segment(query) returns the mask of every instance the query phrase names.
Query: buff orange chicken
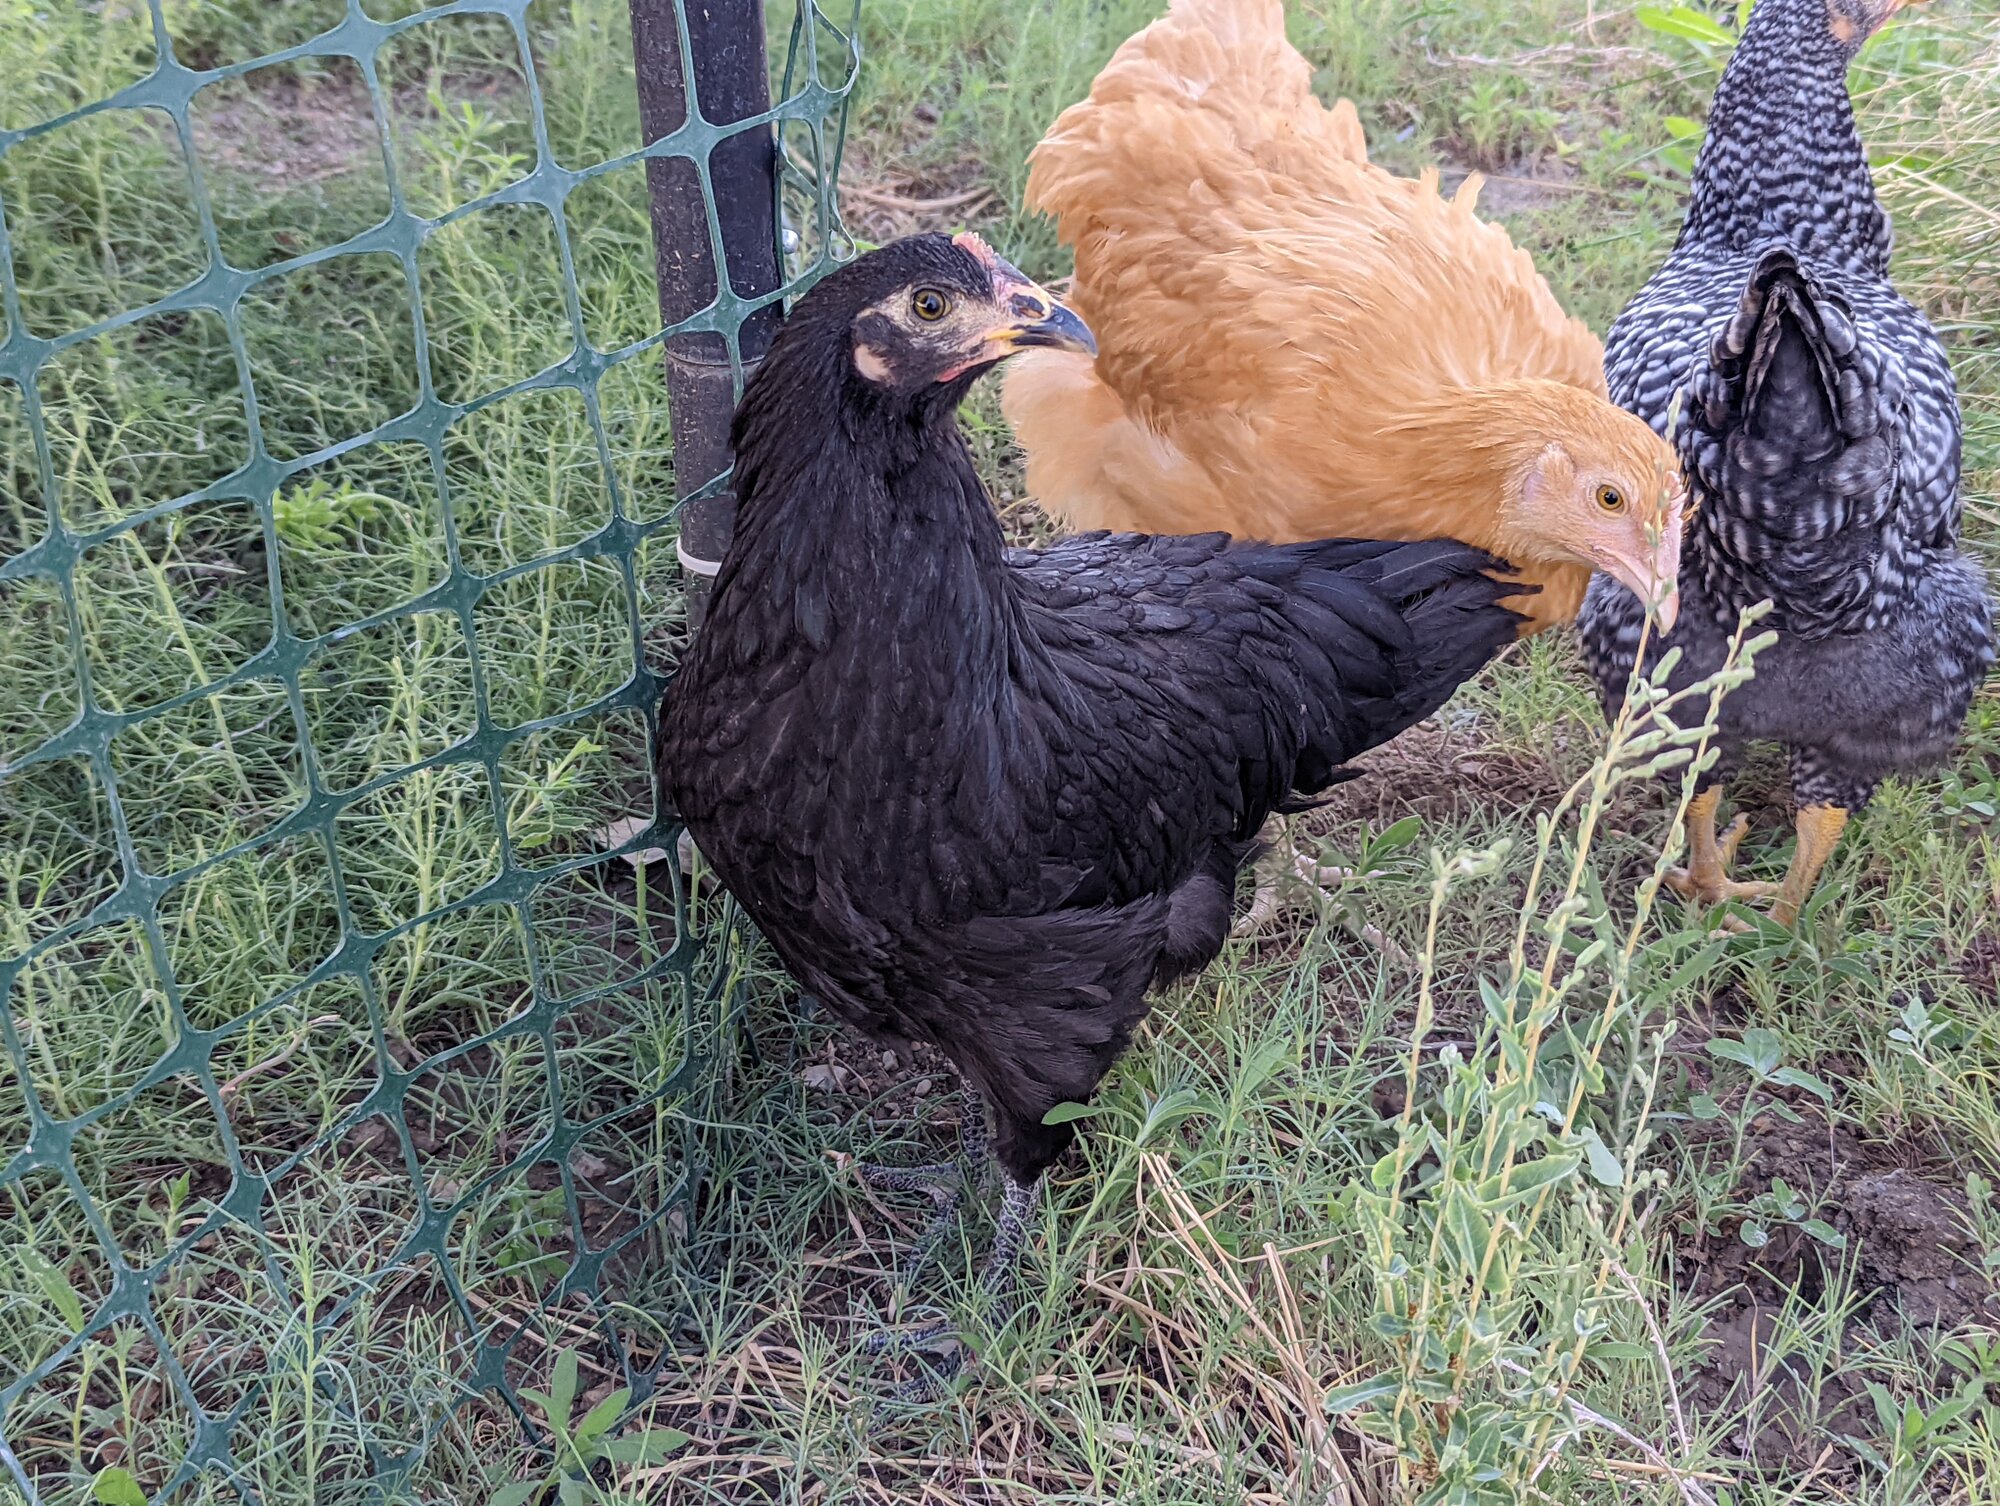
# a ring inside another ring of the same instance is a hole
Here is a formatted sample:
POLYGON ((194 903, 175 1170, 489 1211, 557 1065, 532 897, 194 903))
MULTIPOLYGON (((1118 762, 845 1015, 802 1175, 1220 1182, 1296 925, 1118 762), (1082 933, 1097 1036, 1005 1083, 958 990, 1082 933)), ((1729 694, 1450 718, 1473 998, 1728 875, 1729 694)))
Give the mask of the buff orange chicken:
POLYGON ((1680 536, 1679 485, 1670 448, 1642 422, 1609 402, 1597 337, 1563 310, 1526 252, 1475 213, 1476 179, 1447 199, 1434 172, 1408 180, 1369 164, 1357 111, 1344 99, 1328 109, 1311 92, 1309 63, 1286 41, 1281 0, 1174 0, 1169 14, 1123 43, 1083 101, 1065 111, 1032 153, 1028 204, 1053 216, 1076 261, 1072 301, 1097 334, 1099 354, 1044 351, 1023 356, 1005 382, 1005 412, 1027 456, 1029 491, 1072 527, 1190 534, 1215 530, 1277 542, 1333 536, 1464 540, 1510 561, 1539 592, 1515 603, 1531 632, 1574 619, 1592 572, 1604 572, 1672 620, 1680 536))
MULTIPOLYGON (((1533 592, 1511 600, 1529 633, 1574 620, 1593 575, 1601 573, 1674 622, 1684 492, 1670 447, 1642 421, 1609 402, 1599 340, 1563 309, 1525 251, 1476 213, 1477 179, 1445 198, 1435 170, 1407 180, 1370 164, 1357 111, 1346 99, 1326 108, 1310 90, 1311 67, 1285 36, 1282 0, 1173 0, 1169 14, 1123 43, 1082 101, 1065 110, 1031 155, 1027 203, 1053 217, 1076 258, 1072 302, 1097 334, 1098 353, 1027 352, 1006 377, 1003 409, 1027 457, 1027 490, 1071 527, 1154 533, 1226 533, 1277 542, 1343 537, 1462 540, 1507 560, 1533 592)), ((1292 852, 1260 867, 1258 891, 1241 935, 1277 913, 1279 885, 1296 877, 1314 889, 1350 876, 1292 852)))

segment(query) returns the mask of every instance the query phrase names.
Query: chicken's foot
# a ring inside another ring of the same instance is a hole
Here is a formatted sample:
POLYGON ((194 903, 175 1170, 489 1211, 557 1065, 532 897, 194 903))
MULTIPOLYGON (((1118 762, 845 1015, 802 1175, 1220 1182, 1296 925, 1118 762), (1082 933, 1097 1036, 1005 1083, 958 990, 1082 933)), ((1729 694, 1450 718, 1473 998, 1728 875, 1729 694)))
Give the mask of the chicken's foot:
MULTIPOLYGON (((992 1246, 980 1275, 980 1285, 992 1303, 988 1320, 996 1327, 1009 1320, 1016 1306, 1019 1263, 1042 1187, 1042 1177, 1026 1183, 1016 1181, 1008 1176, 992 1246)), ((968 1350, 956 1337, 957 1325, 947 1318, 912 1329, 883 1329, 870 1336, 863 1347, 870 1355, 901 1355, 951 1344, 937 1355, 927 1373, 897 1388, 896 1396, 903 1401, 918 1402, 934 1399, 962 1368, 968 1350)))
POLYGON ((1795 823, 1797 836, 1795 853, 1772 908, 1772 918, 1782 925, 1793 928, 1801 910, 1816 888, 1822 870, 1838 844, 1849 816, 1848 809, 1827 805, 1807 805, 1798 810, 1795 823))
POLYGON ((956 1160, 903 1167, 856 1163, 855 1170, 869 1185, 896 1191, 921 1192, 933 1201, 934 1213, 899 1273, 899 1283, 907 1289, 934 1259, 944 1239, 961 1217, 967 1183, 982 1185, 991 1166, 988 1154, 988 1131, 984 1108, 975 1090, 967 1083, 962 1085, 959 1129, 961 1156, 956 1160))
POLYGON ((1722 794, 1721 786, 1714 786, 1697 794, 1688 806, 1689 864, 1668 870, 1663 881, 1679 895, 1709 908, 1728 901, 1761 898, 1776 892, 1778 885, 1760 881, 1735 881, 1728 875, 1749 822, 1747 816, 1740 813, 1719 840, 1716 831, 1716 817, 1722 794))
POLYGON ((883 1166, 861 1163, 854 1168, 869 1185, 893 1191, 921 1192, 933 1202, 933 1213, 899 1272, 899 1283, 907 1285, 929 1265, 946 1236, 959 1219, 964 1201, 964 1185, 969 1168, 959 1160, 908 1167, 883 1166))
MULTIPOLYGON (((1278 821, 1279 835, 1271 850, 1253 869, 1255 884, 1250 908, 1231 930, 1231 937, 1239 940, 1255 934, 1281 914, 1291 902, 1308 901, 1321 911, 1332 910, 1337 906, 1336 888, 1359 877, 1376 877, 1376 872, 1358 876, 1352 868, 1317 863, 1313 857, 1299 850, 1284 823, 1278 821)), ((1360 938, 1402 966, 1414 965, 1406 951, 1370 922, 1350 922, 1350 928, 1360 938)))

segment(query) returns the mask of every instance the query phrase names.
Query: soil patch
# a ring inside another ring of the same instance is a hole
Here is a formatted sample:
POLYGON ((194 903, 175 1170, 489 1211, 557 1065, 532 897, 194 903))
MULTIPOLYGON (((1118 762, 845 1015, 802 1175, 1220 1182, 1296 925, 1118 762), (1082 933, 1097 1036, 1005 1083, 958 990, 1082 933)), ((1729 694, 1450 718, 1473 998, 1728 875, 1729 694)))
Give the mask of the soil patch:
MULTIPOLYGON (((1742 1217, 1727 1219, 1720 1231, 1686 1240, 1675 1252, 1679 1278, 1689 1295, 1717 1303, 1706 1334, 1707 1347, 1683 1396, 1691 1408, 1741 1417, 1726 1446, 1757 1467, 1785 1473, 1846 1468, 1855 1463, 1841 1449, 1830 1459, 1826 1450, 1843 1434, 1870 1436, 1877 1426, 1862 1380, 1846 1369, 1816 1376, 1807 1360, 1773 1345, 1788 1296, 1819 1305, 1840 1288, 1838 1277, 1844 1259, 1853 1267, 1852 1310, 1826 1315, 1843 1333, 1837 1353, 1865 1352, 1879 1336, 2000 1319, 2000 1302, 1982 1271, 1955 1170, 1906 1142, 1866 1140, 1799 1104, 1800 1123, 1765 1113, 1752 1123, 1736 1197, 1747 1204, 1782 1180, 1847 1239, 1843 1253, 1795 1226, 1773 1225, 1768 1244, 1755 1249, 1741 1239, 1742 1217)), ((1728 1131, 1713 1124, 1699 1134, 1724 1155, 1728 1131)))
POLYGON ((1415 814, 1432 823, 1448 823, 1478 811, 1486 812, 1552 804, 1569 784, 1559 763, 1562 745, 1554 742, 1548 757, 1487 743, 1477 722, 1460 725, 1448 714, 1431 718, 1350 763, 1362 776, 1332 789, 1326 802, 1303 821, 1307 829, 1323 835, 1351 823, 1365 823, 1378 831, 1404 816, 1415 814))
POLYGON ((1976 937, 1957 961, 1958 970, 1976 994, 1989 1003, 2000 1005, 2000 930, 1987 930, 1976 937))
POLYGON ((927 162, 939 117, 929 105, 918 104, 901 130, 886 141, 865 136, 851 138, 843 160, 839 186, 842 220, 860 238, 879 244, 920 232, 951 231, 1007 211, 997 188, 992 185, 985 163, 968 154, 927 162))

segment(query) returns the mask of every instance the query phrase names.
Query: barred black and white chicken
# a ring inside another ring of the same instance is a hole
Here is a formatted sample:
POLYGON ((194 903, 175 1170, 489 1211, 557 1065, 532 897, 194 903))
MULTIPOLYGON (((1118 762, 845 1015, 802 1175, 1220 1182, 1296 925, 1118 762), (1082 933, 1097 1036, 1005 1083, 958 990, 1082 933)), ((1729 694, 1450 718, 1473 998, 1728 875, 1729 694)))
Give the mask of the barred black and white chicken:
MULTIPOLYGON (((1610 395, 1675 440, 1691 490, 1676 628, 1648 648, 1648 664, 1670 645, 1683 651, 1674 683, 1690 684, 1720 667, 1742 608, 1769 598, 1778 641, 1756 660, 1756 678, 1728 696, 1721 713, 1719 761, 1689 809, 1689 867, 1672 875, 1675 889, 1705 905, 1775 894, 1773 918, 1794 925, 1846 823, 1888 775, 1932 764, 1949 752, 1976 688, 1994 661, 1993 609, 1982 573, 1960 550, 1960 415, 1952 373, 1937 333, 1889 281, 1891 229, 1877 198, 1847 92, 1846 70, 1862 44, 1904 0, 1759 0, 1713 101, 1685 223, 1669 259, 1617 318, 1606 343, 1610 395), (1798 844, 1782 885, 1737 883, 1728 875, 1746 818, 1718 840, 1715 820, 1724 782, 1750 740, 1781 742, 1790 753, 1798 844)), ((1579 636, 1608 712, 1623 698, 1644 619, 1629 591, 1598 576, 1579 620, 1579 636)))

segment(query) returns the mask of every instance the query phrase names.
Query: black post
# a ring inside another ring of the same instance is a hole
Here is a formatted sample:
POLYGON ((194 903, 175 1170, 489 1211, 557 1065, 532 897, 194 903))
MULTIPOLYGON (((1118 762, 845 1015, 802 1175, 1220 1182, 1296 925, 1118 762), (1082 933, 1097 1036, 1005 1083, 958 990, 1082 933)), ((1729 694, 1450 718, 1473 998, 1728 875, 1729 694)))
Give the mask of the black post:
MULTIPOLYGON (((641 125, 648 142, 667 136, 689 117, 676 8, 685 5, 697 97, 702 118, 714 125, 741 121, 770 108, 762 0, 630 0, 641 125)), ((775 217, 777 157, 774 133, 767 127, 734 134, 716 145, 710 157, 710 177, 730 281, 737 294, 750 298, 776 290, 781 280, 775 217)), ((723 472, 729 464, 728 434, 735 398, 727 345, 717 334, 693 333, 668 338, 665 349, 677 495, 684 498, 723 472)), ((717 294, 716 273, 700 173, 689 157, 647 158, 659 302, 663 319, 669 326, 704 309, 717 294)), ((736 498, 726 492, 683 506, 679 532, 691 627, 699 628, 710 577, 732 534, 736 498)), ((746 378, 766 351, 783 314, 774 303, 751 316, 742 326, 738 341, 746 378)))

